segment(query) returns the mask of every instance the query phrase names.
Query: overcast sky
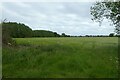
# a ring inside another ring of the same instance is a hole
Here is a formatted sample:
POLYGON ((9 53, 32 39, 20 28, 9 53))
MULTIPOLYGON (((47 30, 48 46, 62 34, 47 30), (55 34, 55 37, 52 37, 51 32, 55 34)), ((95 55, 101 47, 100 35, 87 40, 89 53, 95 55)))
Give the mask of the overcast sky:
POLYGON ((92 16, 90 14, 90 7, 92 6, 93 2, 59 2, 60 3, 54 2, 10 2, 6 2, 2 3, 2 19, 8 18, 7 19, 8 21, 24 23, 25 24, 34 30, 48 30, 56 32, 60 34, 63 33, 65 33, 69 35, 104 35, 109 35, 109 33, 114 32, 114 26, 110 26, 107 20, 104 21, 102 25, 103 26, 99 26, 99 23, 93 22, 91 19, 92 16))

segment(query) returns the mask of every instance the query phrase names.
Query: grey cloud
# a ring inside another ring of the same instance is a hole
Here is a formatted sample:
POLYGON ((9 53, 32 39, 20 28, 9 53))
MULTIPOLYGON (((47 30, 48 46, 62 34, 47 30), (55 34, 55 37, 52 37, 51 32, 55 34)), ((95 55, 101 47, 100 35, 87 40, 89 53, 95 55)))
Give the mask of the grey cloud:
POLYGON ((101 25, 103 26, 99 27, 99 24, 92 21, 91 22, 90 7, 93 4, 91 3, 86 2, 82 3, 67 3, 69 2, 61 3, 42 3, 38 3, 34 2, 30 3, 25 2, 27 3, 3 3, 3 18, 7 18, 9 21, 13 21, 22 22, 28 25, 29 26, 33 29, 42 29, 55 31, 61 34, 63 32, 67 33, 65 34, 76 35, 94 34, 109 34, 109 33, 114 31, 114 27, 113 26, 109 26, 107 22, 106 21, 101 25))

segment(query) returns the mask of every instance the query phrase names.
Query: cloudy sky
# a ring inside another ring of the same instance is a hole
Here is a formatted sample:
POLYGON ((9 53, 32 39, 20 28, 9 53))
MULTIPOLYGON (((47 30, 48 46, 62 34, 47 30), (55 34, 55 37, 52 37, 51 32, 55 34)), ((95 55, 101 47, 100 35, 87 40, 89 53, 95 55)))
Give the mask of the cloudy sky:
POLYGON ((94 5, 93 4, 93 2, 5 2, 3 3, 2 4, 2 19, 8 18, 7 19, 7 21, 18 22, 23 23, 27 25, 34 30, 47 30, 54 31, 60 34, 63 33, 65 33, 69 35, 99 35, 97 34, 107 35, 112 32, 114 32, 114 26, 110 26, 108 21, 106 19, 103 23, 102 26, 99 26, 99 23, 93 22, 91 19, 92 16, 90 14, 90 6, 94 5))

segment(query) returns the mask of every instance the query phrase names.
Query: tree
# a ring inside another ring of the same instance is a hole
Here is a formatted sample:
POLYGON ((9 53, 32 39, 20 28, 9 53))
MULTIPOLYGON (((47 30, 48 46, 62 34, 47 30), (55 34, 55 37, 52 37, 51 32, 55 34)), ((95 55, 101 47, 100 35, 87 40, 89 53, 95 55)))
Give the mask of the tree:
POLYGON ((55 32, 54 33, 55 38, 56 37, 60 37, 60 35, 55 32))
POLYGON ((110 33, 109 36, 109 37, 113 37, 114 35, 114 33, 110 33))
POLYGON ((118 34, 120 34, 120 1, 116 2, 112 2, 109 1, 105 2, 97 2, 92 6, 91 7, 91 15, 93 16, 92 20, 99 22, 101 25, 102 22, 105 18, 111 21, 114 26, 115 24, 115 32, 118 34))
POLYGON ((7 44, 12 42, 12 38, 10 36, 8 32, 9 31, 2 28, 3 24, 8 20, 6 19, 5 19, 1 21, 0 25, 0 27, 1 25, 0 30, 3 30, 1 32, 3 33, 0 33, 1 34, 3 35, 0 35, 1 40, 2 38, 2 43, 4 43, 1 45, 5 45, 4 44, 7 45, 7 44))
POLYGON ((33 30, 33 37, 59 37, 60 35, 55 32, 44 30, 33 30))
POLYGON ((15 41, 11 39, 14 38, 21 38, 28 37, 32 37, 32 29, 31 29, 27 26, 21 23, 11 22, 5 22, 5 19, 0 25, 2 25, 2 41, 3 45, 6 44, 7 46, 8 42, 10 44, 15 44, 15 41))
POLYGON ((61 34, 62 37, 66 37, 66 34, 64 33, 61 34))
POLYGON ((2 27, 3 37, 5 33, 6 34, 11 36, 9 37, 16 38, 21 38, 28 37, 32 37, 32 29, 25 25, 21 23, 11 22, 4 22, 3 24, 2 22, 2 27))

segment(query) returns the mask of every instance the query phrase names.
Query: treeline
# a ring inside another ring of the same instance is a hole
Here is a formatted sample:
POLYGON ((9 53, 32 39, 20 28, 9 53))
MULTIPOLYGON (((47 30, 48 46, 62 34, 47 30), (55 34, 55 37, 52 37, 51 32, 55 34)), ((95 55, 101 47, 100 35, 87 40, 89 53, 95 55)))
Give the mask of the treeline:
POLYGON ((80 36, 82 35, 78 36, 75 36, 67 35, 64 33, 61 34, 61 35, 56 32, 49 31, 43 30, 33 30, 28 26, 24 24, 15 22, 3 22, 2 25, 2 32, 4 38, 4 36, 8 36, 8 35, 13 38, 19 38, 34 37, 109 37, 118 36, 113 34, 115 33, 111 33, 108 35, 90 35, 80 36))
POLYGON ((50 31, 42 30, 33 30, 33 36, 31 37, 60 37, 60 35, 58 33, 50 31))
POLYGON ((21 38, 28 37, 32 37, 32 29, 25 25, 21 23, 11 22, 7 22, 5 23, 6 22, 2 23, 2 35, 5 36, 3 35, 8 35, 13 38, 21 38))
POLYGON ((8 35, 13 38, 20 38, 35 37, 59 37, 62 36, 58 34, 58 33, 50 31, 42 30, 33 30, 29 27, 24 24, 20 23, 12 22, 3 22, 2 25, 2 35, 5 36, 5 35, 8 36, 8 35))
POLYGON ((69 37, 69 35, 67 35, 64 33, 61 34, 61 35, 55 32, 44 30, 33 30, 28 26, 24 24, 15 22, 2 22, 0 25, 2 25, 2 42, 6 44, 13 42, 12 38, 22 38, 37 37, 69 37))
POLYGON ((119 35, 115 35, 114 33, 110 33, 109 35, 91 35, 79 36, 80 37, 119 37, 119 35))
POLYGON ((2 30, 3 36, 6 35, 8 35, 13 38, 20 38, 35 37, 70 37, 70 35, 65 35, 67 34, 63 33, 61 35, 56 32, 49 31, 45 30, 33 30, 28 26, 24 24, 15 22, 3 22, 2 25, 2 30))
POLYGON ((6 44, 10 43, 14 43, 15 42, 11 39, 13 38, 17 38, 24 37, 22 38, 27 37, 31 37, 32 35, 32 29, 31 29, 27 26, 21 23, 11 22, 4 22, 0 23, 2 24, 2 43, 6 44))
POLYGON ((119 35, 115 35, 113 34, 115 33, 111 33, 108 35, 91 35, 79 36, 75 36, 67 35, 64 33, 61 34, 61 35, 56 32, 49 31, 45 30, 33 30, 28 26, 24 24, 15 22, 2 22, 0 25, 2 25, 2 42, 6 44, 14 42, 12 39, 13 38, 21 38, 36 37, 114 37, 115 36, 115 37, 119 35))

